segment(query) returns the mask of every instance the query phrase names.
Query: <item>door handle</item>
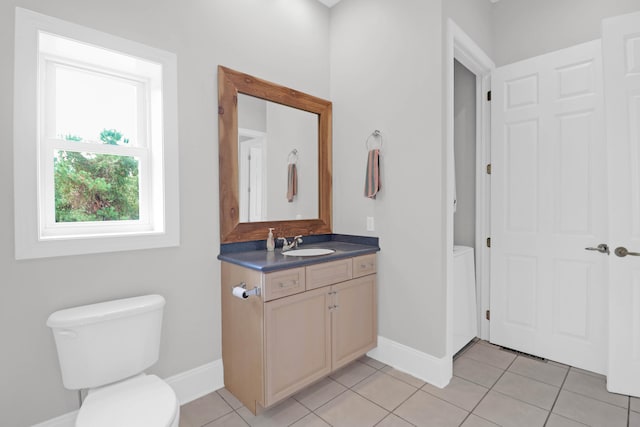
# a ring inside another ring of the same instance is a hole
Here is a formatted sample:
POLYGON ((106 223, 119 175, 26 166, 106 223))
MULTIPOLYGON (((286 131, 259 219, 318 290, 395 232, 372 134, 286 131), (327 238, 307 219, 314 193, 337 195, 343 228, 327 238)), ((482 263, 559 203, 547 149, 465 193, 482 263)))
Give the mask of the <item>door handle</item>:
POLYGON ((610 254, 610 250, 607 244, 603 243, 602 243, 595 247, 588 247, 584 249, 586 250, 593 251, 597 251, 601 253, 604 253, 608 255, 610 254))
POLYGON ((628 255, 631 256, 640 256, 640 253, 638 252, 632 252, 628 251, 625 247, 617 247, 614 252, 618 257, 624 257, 628 255))

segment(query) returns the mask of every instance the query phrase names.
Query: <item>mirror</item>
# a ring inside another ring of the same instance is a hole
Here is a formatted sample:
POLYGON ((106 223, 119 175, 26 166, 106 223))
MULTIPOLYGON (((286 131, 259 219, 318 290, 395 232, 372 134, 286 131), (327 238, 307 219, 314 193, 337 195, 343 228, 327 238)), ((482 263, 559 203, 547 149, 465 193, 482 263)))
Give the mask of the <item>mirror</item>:
POLYGON ((332 106, 331 102, 224 67, 218 66, 219 127, 219 166, 221 243, 227 243, 266 239, 267 227, 274 227, 277 236, 287 236, 331 233, 332 172, 331 167, 331 128, 332 106), (291 197, 291 165, 296 164, 297 192, 291 197))
POLYGON ((252 222, 318 218, 318 118, 316 114, 247 95, 238 93, 238 146, 239 202, 240 222, 252 222), (295 177, 295 193, 290 186, 295 177))

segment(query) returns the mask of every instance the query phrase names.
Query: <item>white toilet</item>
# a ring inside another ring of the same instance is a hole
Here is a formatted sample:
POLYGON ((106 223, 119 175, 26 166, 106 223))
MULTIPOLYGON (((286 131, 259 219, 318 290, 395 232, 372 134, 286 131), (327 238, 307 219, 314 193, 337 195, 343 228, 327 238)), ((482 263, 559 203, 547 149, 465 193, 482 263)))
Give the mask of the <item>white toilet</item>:
POLYGON ((147 295, 77 307, 54 312, 46 322, 53 331, 57 348, 64 386, 71 390, 90 389, 78 413, 76 427, 177 427, 179 423, 179 404, 175 393, 171 387, 155 375, 147 375, 142 372, 158 361, 163 310, 166 301, 159 295, 147 295))
POLYGON ((476 282, 474 256, 474 249, 470 247, 455 245, 453 251, 454 278, 453 317, 453 327, 454 331, 453 344, 453 353, 456 353, 477 336, 476 282))

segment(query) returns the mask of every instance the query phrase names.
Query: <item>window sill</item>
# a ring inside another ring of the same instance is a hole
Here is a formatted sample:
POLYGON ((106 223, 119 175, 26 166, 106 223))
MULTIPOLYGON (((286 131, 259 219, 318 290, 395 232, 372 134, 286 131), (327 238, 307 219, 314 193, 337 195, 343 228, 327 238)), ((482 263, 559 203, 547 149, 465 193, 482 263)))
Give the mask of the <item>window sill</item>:
POLYGON ((51 237, 40 239, 30 239, 22 244, 16 244, 15 255, 16 260, 43 258, 76 255, 150 249, 180 246, 179 234, 176 230, 172 232, 144 232, 101 235, 97 236, 51 237))

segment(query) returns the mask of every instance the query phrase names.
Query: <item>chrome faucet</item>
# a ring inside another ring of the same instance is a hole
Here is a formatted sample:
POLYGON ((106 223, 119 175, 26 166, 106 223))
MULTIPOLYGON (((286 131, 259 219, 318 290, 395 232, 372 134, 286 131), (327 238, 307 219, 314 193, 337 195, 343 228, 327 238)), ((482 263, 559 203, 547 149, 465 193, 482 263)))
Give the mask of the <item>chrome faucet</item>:
POLYGON ((278 240, 282 240, 283 241, 282 252, 284 252, 288 251, 297 247, 303 243, 302 235, 298 235, 293 238, 291 242, 287 242, 289 241, 284 237, 278 237, 278 240))

